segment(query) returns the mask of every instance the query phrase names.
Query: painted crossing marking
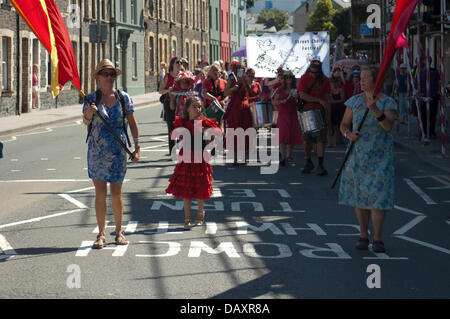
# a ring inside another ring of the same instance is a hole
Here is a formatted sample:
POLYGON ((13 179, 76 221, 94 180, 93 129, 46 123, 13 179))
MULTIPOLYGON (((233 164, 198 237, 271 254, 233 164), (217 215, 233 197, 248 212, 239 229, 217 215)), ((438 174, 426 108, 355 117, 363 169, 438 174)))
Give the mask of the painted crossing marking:
POLYGON ((428 195, 421 190, 420 187, 415 184, 411 179, 405 178, 404 179, 404 180, 411 188, 417 194, 429 205, 436 205, 437 203, 431 199, 428 195))
POLYGON ((3 260, 7 260, 13 257, 17 254, 15 250, 13 248, 8 242, 4 236, 0 234, 0 248, 3 252, 3 255, 0 255, 0 261, 3 260))

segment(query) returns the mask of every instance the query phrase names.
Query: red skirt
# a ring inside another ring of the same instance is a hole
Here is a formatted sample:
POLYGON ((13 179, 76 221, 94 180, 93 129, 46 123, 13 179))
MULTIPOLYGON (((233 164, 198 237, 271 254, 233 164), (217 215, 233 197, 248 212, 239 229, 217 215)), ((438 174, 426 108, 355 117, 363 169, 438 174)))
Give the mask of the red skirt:
POLYGON ((191 199, 207 199, 211 197, 213 191, 212 186, 212 169, 210 164, 205 162, 199 163, 188 163, 180 162, 175 167, 173 175, 169 178, 169 185, 165 192, 173 195, 176 197, 191 199))

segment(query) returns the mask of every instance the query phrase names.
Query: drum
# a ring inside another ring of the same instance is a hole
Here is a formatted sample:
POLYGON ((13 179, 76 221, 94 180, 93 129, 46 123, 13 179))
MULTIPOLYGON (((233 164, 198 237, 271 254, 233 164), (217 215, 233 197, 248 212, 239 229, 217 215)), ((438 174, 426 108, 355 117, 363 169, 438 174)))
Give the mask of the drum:
POLYGON ((306 110, 302 112, 297 112, 300 124, 303 134, 310 134, 314 137, 319 135, 321 130, 325 128, 325 125, 323 119, 322 114, 320 110, 306 110))
POLYGON ((210 105, 205 108, 205 115, 206 117, 211 119, 215 119, 219 122, 221 121, 225 112, 219 104, 214 101, 210 104, 210 105))

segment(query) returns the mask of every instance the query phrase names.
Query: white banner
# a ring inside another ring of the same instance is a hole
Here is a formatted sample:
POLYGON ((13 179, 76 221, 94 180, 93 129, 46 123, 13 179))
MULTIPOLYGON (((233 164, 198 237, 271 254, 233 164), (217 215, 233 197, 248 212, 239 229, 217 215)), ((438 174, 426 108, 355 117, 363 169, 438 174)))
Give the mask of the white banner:
POLYGON ((275 34, 265 34, 261 36, 251 35, 246 38, 247 65, 255 70, 256 77, 260 77, 275 78, 277 68, 282 66, 284 70, 291 70, 298 79, 305 73, 312 59, 319 59, 322 63, 324 73, 328 78, 330 75, 330 57, 329 44, 330 40, 328 32, 305 32, 307 33, 275 34))

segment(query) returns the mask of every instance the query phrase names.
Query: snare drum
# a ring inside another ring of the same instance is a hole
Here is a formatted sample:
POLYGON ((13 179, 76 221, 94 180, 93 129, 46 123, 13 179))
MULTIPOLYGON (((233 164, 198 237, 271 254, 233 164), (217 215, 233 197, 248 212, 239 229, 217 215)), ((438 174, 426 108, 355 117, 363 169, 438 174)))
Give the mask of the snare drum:
POLYGON ((221 121, 225 112, 220 105, 215 102, 217 101, 213 101, 210 105, 205 108, 205 113, 206 117, 211 119, 215 119, 219 122, 221 121))
POLYGON ((309 134, 313 137, 320 135, 320 131, 325 128, 325 126, 321 111, 319 110, 306 110, 302 112, 297 112, 300 124, 303 134, 309 134))

